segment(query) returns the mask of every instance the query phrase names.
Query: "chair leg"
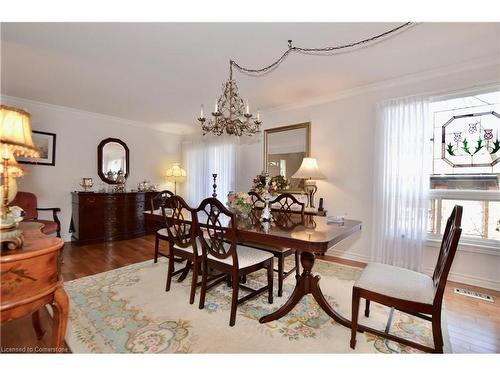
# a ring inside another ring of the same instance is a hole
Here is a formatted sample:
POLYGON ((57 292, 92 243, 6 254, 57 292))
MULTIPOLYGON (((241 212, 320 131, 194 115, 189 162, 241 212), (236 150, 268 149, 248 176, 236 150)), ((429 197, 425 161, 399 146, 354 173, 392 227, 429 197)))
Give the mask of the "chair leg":
POLYGON ((435 350, 438 353, 443 353, 443 341, 441 325, 441 311, 439 310, 438 312, 432 315, 432 326, 433 338, 435 350))
POLYGON ((207 277, 208 269, 207 262, 206 260, 202 260, 202 282, 200 296, 199 305, 199 309, 203 309, 204 307, 206 291, 207 283, 207 277))
POLYGON ((365 311, 364 313, 365 317, 369 317, 370 311, 370 301, 371 300, 367 299, 366 298, 365 311))
POLYGON ((300 276, 300 269, 299 252, 297 251, 295 251, 295 260, 296 274, 296 278, 297 280, 300 276))
POLYGON ((283 255, 279 255, 278 258, 278 296, 281 297, 282 295, 283 283, 284 263, 284 259, 283 255))
POLYGON ((155 236, 155 246, 154 259, 154 263, 157 263, 158 259, 159 245, 159 238, 157 234, 155 236))
POLYGON ((238 274, 233 274, 232 277, 232 301, 231 306, 230 321, 229 325, 234 327, 236 318, 236 313, 238 302, 239 285, 237 281, 238 279, 239 281, 238 274))
POLYGON ((198 279, 199 260, 195 259, 193 260, 192 273, 193 271, 191 286, 190 299, 189 303, 192 304, 194 303, 195 296, 198 279))
POLYGON ((174 270, 174 257, 173 252, 170 252, 169 254, 168 265, 167 274, 166 289, 164 290, 168 291, 171 289, 170 288, 172 277, 174 270))
POLYGON ((267 269, 267 273, 268 291, 268 303, 271 304, 273 303, 273 283, 274 263, 274 257, 270 259, 267 269))
POLYGON ((354 287, 352 293, 352 311, 351 334, 350 347, 355 350, 356 341, 356 337, 358 321, 359 308, 360 300, 360 293, 358 288, 354 287))
POLYGON ((43 337, 45 333, 45 330, 42 328, 40 320, 39 309, 32 314, 32 323, 38 340, 41 340, 43 337))

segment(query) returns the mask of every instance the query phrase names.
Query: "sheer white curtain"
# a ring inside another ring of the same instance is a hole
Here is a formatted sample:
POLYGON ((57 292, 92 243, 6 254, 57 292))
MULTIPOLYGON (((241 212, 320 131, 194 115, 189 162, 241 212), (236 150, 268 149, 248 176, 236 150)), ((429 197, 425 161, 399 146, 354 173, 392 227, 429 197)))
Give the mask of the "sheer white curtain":
POLYGON ((429 98, 420 96, 386 101, 380 104, 377 109, 377 121, 375 142, 376 146, 375 152, 373 229, 372 252, 372 260, 378 262, 421 271, 423 266, 423 248, 427 230, 429 170, 432 158, 431 141, 431 125, 429 121, 429 98))
POLYGON ((213 179, 212 174, 217 172, 217 198, 225 203, 228 192, 234 190, 236 175, 237 149, 237 142, 234 138, 206 136, 183 142, 182 148, 184 164, 187 176, 185 185, 186 201, 193 207, 197 207, 205 197, 212 197, 213 189, 213 179))

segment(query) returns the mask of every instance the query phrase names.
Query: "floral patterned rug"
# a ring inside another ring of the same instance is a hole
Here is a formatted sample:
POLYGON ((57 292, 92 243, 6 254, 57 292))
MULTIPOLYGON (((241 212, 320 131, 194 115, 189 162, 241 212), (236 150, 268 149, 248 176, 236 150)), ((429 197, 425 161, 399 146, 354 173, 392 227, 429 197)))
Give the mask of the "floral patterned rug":
MULTIPOLYGON (((257 320, 281 306, 293 290, 294 277, 286 279, 283 298, 275 296, 273 305, 268 304, 266 294, 238 306, 236 326, 229 327, 231 290, 224 282, 207 293, 205 310, 198 310, 199 289, 194 306, 189 304, 190 274, 182 284, 173 281, 170 292, 165 292, 167 261, 164 257, 156 264, 148 261, 64 283, 70 299, 70 316, 66 338, 69 348, 75 353, 290 353, 413 353, 417 350, 368 334, 358 333, 356 351, 349 349, 350 331, 332 320, 322 311, 311 296, 307 296, 286 316, 279 320, 262 325, 257 320)), ((321 286, 330 303, 344 316, 350 317, 351 293, 353 283, 360 274, 361 269, 324 261, 317 261, 313 271, 321 276, 321 286)), ((390 332, 432 346, 432 336, 429 322, 396 311, 390 332)), ((360 322, 382 330, 385 326, 389 311, 386 307, 372 303, 370 319, 360 315, 360 322)), ((247 282, 250 287, 265 285, 266 277, 264 271, 249 276, 247 282)), ((246 292, 240 291, 240 297, 246 292)))

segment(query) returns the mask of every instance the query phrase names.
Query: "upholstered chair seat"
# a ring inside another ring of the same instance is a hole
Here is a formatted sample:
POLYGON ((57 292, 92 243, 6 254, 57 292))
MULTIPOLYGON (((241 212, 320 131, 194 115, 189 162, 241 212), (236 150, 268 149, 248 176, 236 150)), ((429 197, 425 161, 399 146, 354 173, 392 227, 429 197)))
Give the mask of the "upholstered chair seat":
MULTIPOLYGON (((49 235, 50 234, 57 233, 59 229, 59 227, 57 223, 53 221, 47 220, 38 219, 36 220, 32 220, 44 225, 43 229, 42 227, 42 232, 45 234, 49 235)), ((31 220, 26 220, 29 221, 31 220)))
MULTIPOLYGON (((245 246, 238 245, 236 250, 238 258, 238 268, 242 269, 258 264, 267 260, 273 258, 273 254, 263 251, 255 249, 245 246)), ((214 261, 220 262, 225 264, 232 265, 232 258, 230 257, 222 259, 219 259, 208 253, 208 258, 214 261)))
POLYGON ((355 287, 394 298, 422 303, 432 305, 435 293, 435 289, 432 277, 410 270, 385 264, 375 263, 370 263, 364 269, 359 279, 355 282, 355 287))
POLYGON ((164 237, 168 237, 168 232, 166 228, 162 228, 156 231, 157 235, 164 237))

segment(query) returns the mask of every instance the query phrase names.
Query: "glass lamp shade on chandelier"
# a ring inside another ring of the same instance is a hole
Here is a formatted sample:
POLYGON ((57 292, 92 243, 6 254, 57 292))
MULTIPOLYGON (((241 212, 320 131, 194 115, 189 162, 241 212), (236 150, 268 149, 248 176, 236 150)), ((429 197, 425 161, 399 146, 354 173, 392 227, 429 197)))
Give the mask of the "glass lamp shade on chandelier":
POLYGON ((31 134, 31 115, 24 110, 3 105, 0 105, 0 149, 2 162, 2 166, 0 170, 2 183, 1 188, 0 222, 1 244, 2 248, 16 249, 22 246, 23 240, 21 231, 17 229, 21 217, 16 214, 8 205, 15 197, 17 189, 15 178, 23 175, 23 171, 16 162, 15 156, 34 157, 39 157, 40 153, 33 142, 31 134))
POLYGON ((308 195, 308 207, 314 208, 314 195, 317 191, 316 180, 321 179, 325 179, 325 177, 319 169, 316 158, 304 157, 302 163, 298 170, 292 176, 292 178, 305 179, 305 189, 308 195))
POLYGON ((243 99, 239 96, 236 82, 233 78, 232 66, 233 62, 231 60, 230 65, 230 73, 229 80, 224 83, 222 89, 223 93, 218 99, 215 104, 214 112, 212 112, 212 118, 208 120, 204 117, 204 109, 202 104, 198 120, 201 124, 203 135, 210 133, 219 136, 223 134, 238 136, 246 135, 250 136, 259 132, 261 123, 260 116, 258 112, 256 119, 252 121, 253 115, 250 113, 248 101, 245 106, 243 99))
POLYGON ((174 182, 174 193, 177 194, 176 191, 177 182, 181 183, 185 181, 186 177, 186 171, 180 167, 180 163, 173 163, 172 167, 168 168, 165 175, 168 182, 174 182))

